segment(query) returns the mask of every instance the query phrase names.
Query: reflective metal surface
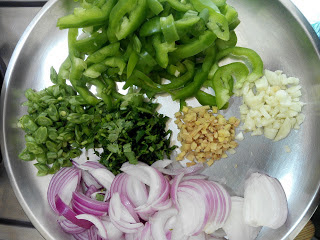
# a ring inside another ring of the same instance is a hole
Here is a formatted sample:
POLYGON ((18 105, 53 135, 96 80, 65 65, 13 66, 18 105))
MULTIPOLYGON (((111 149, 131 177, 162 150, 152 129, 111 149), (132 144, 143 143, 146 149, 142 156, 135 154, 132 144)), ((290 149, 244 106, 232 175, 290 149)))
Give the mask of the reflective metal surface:
MULTIPOLYGON (((262 58, 267 69, 274 70, 282 69, 288 76, 295 76, 300 78, 303 89, 303 100, 306 104, 303 111, 307 117, 299 131, 292 131, 288 137, 280 142, 274 143, 263 137, 253 137, 245 133, 245 139, 239 143, 237 153, 217 162, 205 172, 213 179, 218 179, 224 183, 232 193, 241 195, 244 180, 251 171, 261 171, 279 179, 284 187, 288 199, 289 209, 289 217, 284 226, 277 230, 263 229, 258 239, 262 240, 293 239, 312 214, 319 202, 320 168, 320 149, 318 145, 320 133, 320 62, 319 55, 320 43, 311 27, 289 0, 245 0, 239 1, 231 0, 227 1, 237 9, 242 22, 237 29, 238 45, 256 50, 262 58), (291 148, 290 154, 285 151, 285 144, 291 148)), ((67 52, 67 31, 61 31, 55 27, 57 18, 72 11, 73 3, 68 0, 53 0, 48 2, 29 26, 19 42, 8 67, 1 95, 1 144, 3 156, 9 178, 20 203, 34 225, 46 239, 72 239, 69 235, 62 232, 56 222, 57 218, 50 209, 46 199, 46 192, 51 176, 41 177, 36 177, 36 170, 33 165, 27 162, 20 161, 17 156, 24 147, 23 132, 16 127, 17 119, 27 111, 20 104, 25 101, 24 92, 29 87, 39 90, 50 84, 49 71, 51 66, 57 68, 66 56, 67 52)), ((169 97, 159 97, 158 101, 163 105, 161 111, 170 117, 178 110, 178 104, 170 101, 169 97)), ((227 116, 239 116, 238 109, 241 99, 234 98, 230 108, 223 113, 227 116)), ((177 130, 172 120, 169 127, 177 134, 177 130)))

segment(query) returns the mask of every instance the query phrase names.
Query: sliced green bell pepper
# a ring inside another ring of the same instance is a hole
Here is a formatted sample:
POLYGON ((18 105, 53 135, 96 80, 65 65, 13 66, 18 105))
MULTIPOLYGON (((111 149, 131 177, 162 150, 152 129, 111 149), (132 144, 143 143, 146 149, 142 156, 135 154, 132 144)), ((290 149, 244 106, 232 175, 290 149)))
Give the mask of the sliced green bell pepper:
POLYGON ((185 66, 187 70, 185 74, 179 77, 174 77, 171 75, 163 75, 163 77, 171 81, 169 82, 171 83, 161 85, 161 89, 165 90, 165 91, 169 90, 173 90, 183 86, 192 80, 195 71, 194 62, 193 62, 189 60, 185 60, 183 63, 185 66))
POLYGON ((172 53, 172 58, 178 60, 187 58, 195 55, 203 51, 212 45, 216 39, 216 35, 212 32, 208 30, 207 30, 197 39, 191 41, 191 43, 178 45, 176 50, 172 53))
POLYGON ((207 27, 214 32, 217 36, 219 38, 223 40, 228 40, 229 38, 229 29, 228 22, 226 18, 222 13, 221 15, 219 8, 210 0, 190 0, 195 9, 200 12, 204 9, 208 9, 209 11, 209 19, 207 23, 207 27))
POLYGON ((116 0, 107 0, 105 4, 100 8, 96 6, 93 7, 88 9, 80 8, 76 8, 74 9, 74 13, 63 17, 59 18, 57 22, 57 26, 61 29, 72 28, 81 28, 91 26, 98 26, 103 24, 108 21, 110 13, 116 2, 116 0))
POLYGON ((174 42, 180 39, 175 25, 174 19, 172 14, 168 15, 170 16, 164 17, 160 17, 160 26, 165 39, 165 41, 169 43, 174 42))
POLYGON ((157 0, 147 0, 148 6, 152 12, 156 15, 157 15, 164 10, 164 9, 161 3, 157 0))
POLYGON ((220 109, 228 102, 232 94, 232 93, 234 78, 236 79, 236 84, 237 82, 241 82, 243 83, 246 79, 249 73, 249 71, 246 65, 240 62, 235 62, 223 66, 218 69, 215 74, 213 78, 213 83, 216 99, 217 107, 220 109))
POLYGON ((211 67, 214 63, 216 58, 216 49, 214 46, 209 48, 206 51, 206 55, 203 63, 202 66, 196 73, 193 81, 180 90, 174 92, 173 96, 173 100, 182 99, 186 99, 196 95, 196 94, 200 89, 205 81, 207 80, 209 71, 211 67))
POLYGON ((168 54, 169 52, 173 52, 176 48, 175 47, 175 43, 173 42, 170 43, 161 41, 161 36, 160 34, 156 34, 152 36, 152 43, 156 53, 156 59, 158 63, 162 68, 166 68, 168 66, 169 60, 168 54))
POLYGON ((93 33, 89 36, 83 39, 78 40, 74 42, 74 46, 79 52, 88 54, 96 51, 100 49, 108 40, 107 32, 104 28, 100 30, 102 31, 97 31, 93 33))
POLYGON ((181 12, 185 12, 189 10, 194 10, 193 5, 192 7, 192 3, 191 5, 188 0, 183 1, 175 0, 167 0, 167 1, 173 9, 174 9, 181 12))
POLYGON ((92 65, 88 68, 86 70, 83 74, 88 77, 92 78, 96 78, 98 77, 109 68, 112 67, 112 68, 116 68, 120 69, 118 71, 117 69, 118 75, 122 75, 124 68, 125 70, 126 64, 122 58, 118 57, 109 57, 102 61, 103 62, 97 63, 92 65))
POLYGON ((244 81, 253 82, 258 79, 263 75, 263 62, 260 56, 253 50, 248 48, 238 47, 231 47, 233 48, 228 48, 218 52, 217 57, 217 61, 218 61, 227 56, 230 55, 241 58, 245 58, 250 66, 251 71, 247 78, 242 81, 238 81, 234 84, 235 89, 239 89, 243 86, 244 82, 244 81))
POLYGON ((118 53, 120 48, 120 44, 119 42, 115 42, 108 45, 89 55, 86 60, 85 60, 88 66, 92 64, 102 62, 105 58, 109 57, 114 56, 118 53))
POLYGON ((108 36, 110 42, 115 42, 125 38, 136 30, 141 24, 144 20, 148 9, 147 0, 119 0, 112 10, 110 14, 108 30, 108 36))

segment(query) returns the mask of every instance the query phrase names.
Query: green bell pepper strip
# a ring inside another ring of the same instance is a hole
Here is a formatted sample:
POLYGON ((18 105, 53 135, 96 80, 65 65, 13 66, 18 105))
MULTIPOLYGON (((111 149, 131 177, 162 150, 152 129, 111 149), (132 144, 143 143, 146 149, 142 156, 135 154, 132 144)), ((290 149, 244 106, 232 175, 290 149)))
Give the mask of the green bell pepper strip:
POLYGON ((122 58, 118 57, 109 57, 111 58, 107 58, 103 61, 99 63, 91 65, 91 66, 87 68, 85 72, 83 74, 88 77, 92 78, 96 78, 98 77, 109 68, 111 67, 115 68, 115 67, 119 68, 118 75, 122 75, 124 68, 125 70, 126 64, 122 58))
POLYGON ((179 61, 180 59, 184 59, 195 55, 203 51, 212 45, 216 39, 216 35, 212 32, 208 30, 201 35, 200 35, 198 39, 194 40, 193 39, 190 43, 179 45, 178 45, 176 50, 172 53, 172 58, 175 60, 179 61))
POLYGON ((160 17, 160 25, 162 32, 164 36, 165 41, 170 43, 173 42, 174 42, 180 39, 175 25, 173 16, 171 13, 169 16, 165 17, 160 17))
POLYGON ((117 90, 117 86, 115 82, 116 81, 114 81, 110 78, 109 78, 105 75, 102 76, 104 80, 108 86, 108 88, 111 92, 112 97, 116 99, 122 99, 124 95, 120 94, 117 90))
POLYGON ((235 84, 235 89, 239 89, 243 86, 244 82, 244 81, 253 82, 258 79, 263 75, 263 62, 261 58, 254 50, 246 48, 240 47, 231 47, 233 48, 228 48, 218 52, 217 57, 217 61, 218 61, 227 56, 230 55, 237 57, 243 58, 243 57, 248 60, 248 64, 249 64, 252 70, 246 79, 244 79, 241 81, 237 81, 235 84))
POLYGON ((169 62, 169 58, 168 54, 169 52, 173 52, 176 48, 175 47, 175 43, 173 42, 170 43, 166 42, 162 43, 161 40, 161 36, 160 34, 156 34, 152 36, 152 43, 154 47, 156 54, 156 56, 155 56, 158 63, 162 68, 166 68, 167 67, 169 62))
POLYGON ((157 15, 164 10, 164 9, 161 3, 157 0, 147 0, 148 6, 152 12, 156 15, 157 15))
POLYGON ((240 23, 240 21, 241 20, 237 19, 235 20, 230 24, 229 25, 229 29, 230 31, 235 29, 240 23))
POLYGON ((211 67, 215 61, 216 57, 216 48, 213 46, 206 50, 206 55, 201 69, 198 69, 198 70, 195 75, 194 80, 183 88, 177 91, 173 94, 173 100, 182 99, 186 99, 196 95, 197 92, 199 91, 203 84, 206 80, 211 67))
POLYGON ((95 6, 89 9, 77 8, 74 9, 74 13, 63 17, 59 18, 57 22, 57 26, 61 29, 72 28, 81 28, 91 26, 96 26, 101 25, 108 21, 111 11, 113 8, 116 2, 116 0, 107 0, 105 4, 100 8, 95 6))
POLYGON ((216 40, 216 44, 219 50, 221 50, 232 47, 235 47, 237 43, 237 36, 235 32, 235 31, 231 30, 233 31, 230 31, 230 36, 229 40, 225 41, 221 39, 218 39, 216 40))
POLYGON ((94 52, 100 49, 108 40, 107 31, 104 29, 103 28, 101 32, 95 32, 88 37, 74 42, 74 47, 79 51, 83 53, 89 53, 94 52))
POLYGON ((126 83, 123 88, 125 89, 129 87, 130 86, 134 85, 152 94, 153 95, 157 93, 163 92, 163 91, 160 87, 160 85, 156 83, 141 71, 135 69, 132 74, 131 76, 126 83))
POLYGON ((109 111, 112 109, 113 105, 113 101, 112 96, 111 97, 109 93, 108 95, 108 87, 103 81, 100 77, 100 79, 96 78, 97 79, 90 79, 88 82, 93 85, 96 86, 97 92, 97 96, 101 98, 105 104, 108 111, 109 111))
POLYGON ((167 73, 168 73, 172 76, 178 77, 179 76, 187 71, 187 69, 184 64, 180 63, 182 62, 177 62, 179 63, 176 63, 176 65, 170 64, 167 68, 167 73))
MULTIPOLYGON (((126 47, 125 51, 122 56, 122 58, 126 63, 129 59, 131 54, 134 50, 133 49, 133 45, 131 41, 130 43, 127 43, 129 44, 124 47, 126 47)), ((120 47, 121 49, 121 46, 120 47)))
MULTIPOLYGON (((139 35, 142 37, 149 36, 153 35, 162 31, 160 21, 160 17, 154 17, 148 21, 143 24, 140 29, 139 35)), ((183 34, 188 30, 200 20, 200 17, 196 16, 192 16, 194 17, 182 18, 174 22, 174 26, 178 35, 178 37, 183 34)))
POLYGON ((152 71, 154 67, 158 65, 157 61, 154 59, 152 55, 148 52, 144 50, 139 54, 139 59, 137 65, 136 64, 136 69, 137 69, 147 74, 148 74, 152 71))
POLYGON ((215 5, 219 7, 219 8, 224 6, 226 4, 226 0, 211 0, 215 5))
POLYGON ((141 52, 142 44, 139 38, 134 34, 131 39, 130 41, 133 43, 133 50, 137 52, 138 53, 140 53, 141 52))
POLYGON ((185 100, 182 99, 178 102, 180 102, 179 106, 180 104, 179 110, 182 111, 184 106, 187 106, 187 104, 185 100))
POLYGON ((200 20, 192 27, 191 32, 189 29, 189 32, 195 37, 199 37, 206 29, 207 31, 206 23, 208 22, 209 16, 209 10, 206 8, 204 8, 199 14, 199 16, 200 20))
POLYGON ((190 0, 195 9, 199 12, 206 8, 209 10, 209 18, 207 23, 207 27, 217 35, 217 37, 223 40, 228 40, 229 38, 229 29, 228 22, 225 16, 221 14, 217 6, 210 0, 190 0))
POLYGON ((185 60, 183 63, 187 69, 187 72, 183 75, 179 77, 174 77, 171 75, 164 75, 163 77, 171 81, 171 83, 161 85, 160 88, 166 91, 169 90, 173 90, 183 86, 193 79, 191 78, 193 78, 195 71, 194 62, 193 62, 189 60, 185 60))
POLYGON ((210 13, 211 12, 214 11, 218 13, 220 13, 220 11, 218 7, 213 1, 209 0, 190 0, 191 3, 195 9, 199 12, 200 12, 204 9, 208 9, 210 13))
POLYGON ((127 66, 127 77, 128 79, 131 75, 137 64, 139 60, 139 56, 137 52, 136 51, 132 51, 132 52, 129 58, 127 66))
POLYGON ((177 29, 177 31, 183 31, 189 29, 200 20, 200 17, 196 16, 192 16, 194 17, 183 18, 176 21, 175 22, 175 26, 177 29))
POLYGON ((185 12, 189 10, 194 10, 193 6, 186 0, 185 3, 182 2, 178 0, 167 0, 167 1, 173 9, 174 9, 181 12, 185 12))
POLYGON ((209 106, 216 106, 216 97, 212 95, 201 90, 199 90, 196 94, 195 96, 199 103, 204 106, 208 105, 209 106))
POLYGON ((226 4, 222 12, 223 14, 226 18, 228 22, 228 24, 230 24, 236 20, 238 19, 238 12, 231 6, 227 4, 226 4))
POLYGON ((148 6, 147 5, 147 0, 119 0, 117 4, 113 8, 110 14, 108 30, 108 35, 110 42, 115 42, 125 38, 136 30, 141 24, 145 19, 146 14, 148 6))
POLYGON ((156 33, 160 33, 161 31, 160 21, 160 17, 156 17, 152 18, 143 24, 140 29, 139 34, 141 37, 150 36, 156 33))
POLYGON ((106 0, 84 0, 80 1, 80 6, 83 8, 87 9, 91 8, 95 6, 101 8, 106 2, 106 0))
POLYGON ((89 90, 85 85, 81 84, 81 80, 82 74, 86 67, 85 63, 82 59, 74 57, 71 57, 71 63, 72 61, 70 75, 69 79, 73 87, 86 102, 91 105, 96 105, 99 101, 89 90))
POLYGON ((99 101, 89 90, 85 85, 82 80, 82 75, 87 66, 84 60, 80 58, 82 56, 81 55, 78 50, 73 46, 76 41, 78 33, 78 29, 74 28, 70 28, 68 32, 68 40, 69 56, 71 63, 70 71, 69 80, 72 85, 72 86, 87 103, 91 105, 96 105, 99 101))
POLYGON ((228 102, 232 94, 233 84, 234 80, 232 79, 235 78, 237 83, 238 81, 243 83, 246 80, 249 73, 249 70, 246 65, 240 62, 235 62, 223 66, 218 69, 215 74, 213 78, 213 83, 216 99, 217 107, 220 109, 228 102))
POLYGON ((105 58, 109 57, 114 56, 118 53, 120 48, 120 44, 119 42, 115 42, 108 45, 89 55, 86 60, 85 60, 88 66, 92 64, 102 62, 105 58))

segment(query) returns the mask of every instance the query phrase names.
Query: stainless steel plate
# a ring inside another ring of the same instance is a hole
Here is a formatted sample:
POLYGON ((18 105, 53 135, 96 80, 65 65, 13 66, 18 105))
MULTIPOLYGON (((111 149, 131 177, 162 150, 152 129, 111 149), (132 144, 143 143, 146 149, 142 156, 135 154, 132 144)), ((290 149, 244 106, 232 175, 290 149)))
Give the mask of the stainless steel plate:
MULTIPOLYGON (((257 239, 293 239, 312 214, 318 204, 319 198, 318 194, 320 183, 320 149, 319 145, 320 137, 320 62, 319 55, 320 43, 311 27, 299 12, 289 0, 229 0, 228 2, 236 8, 242 21, 237 31, 240 46, 249 47, 257 51, 263 59, 266 68, 272 70, 282 69, 288 76, 300 77, 303 88, 303 100, 306 104, 303 111, 307 117, 299 131, 292 131, 287 138, 279 142, 275 143, 263 137, 252 137, 246 133, 245 138, 239 145, 237 153, 216 163, 205 172, 213 178, 222 180, 234 194, 241 194, 244 180, 248 173, 254 171, 261 171, 279 179, 284 187, 289 202, 289 217, 284 226, 277 230, 263 229, 257 239), (292 151, 288 154, 285 149, 286 144, 292 151)), ((42 89, 50 84, 49 71, 51 66, 57 68, 66 56, 67 52, 67 30, 61 31, 55 27, 57 18, 71 12, 73 7, 73 1, 67 0, 51 0, 42 9, 26 30, 16 48, 9 65, 2 90, 1 101, 1 144, 3 157, 12 185, 20 203, 34 225, 46 239, 72 239, 69 235, 62 232, 56 222, 57 218, 50 209, 46 197, 46 191, 51 176, 36 177, 36 171, 32 164, 18 160, 18 154, 24 147, 23 132, 16 127, 17 119, 25 113, 26 109, 20 106, 25 101, 24 92, 27 88, 42 89)), ((161 111, 172 117, 174 112, 178 110, 178 105, 171 102, 168 97, 159 97, 159 101, 163 106, 161 111)), ((231 108, 224 113, 228 116, 234 115, 238 116, 239 99, 234 98, 231 108)), ((169 126, 177 132, 172 120, 169 126)))

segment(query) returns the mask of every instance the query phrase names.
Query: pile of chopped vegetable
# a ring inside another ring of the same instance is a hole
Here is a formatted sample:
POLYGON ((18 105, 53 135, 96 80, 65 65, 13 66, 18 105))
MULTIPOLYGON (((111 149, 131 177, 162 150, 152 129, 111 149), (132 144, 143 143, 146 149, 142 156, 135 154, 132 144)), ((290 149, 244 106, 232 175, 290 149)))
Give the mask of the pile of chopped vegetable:
POLYGON ((174 100, 180 100, 183 105, 186 99, 194 97, 203 105, 218 106, 219 109, 226 107, 234 88, 241 88, 245 81, 253 81, 262 75, 263 64, 259 55, 251 49, 236 47, 237 37, 234 30, 240 22, 237 11, 224 0, 196 0, 184 1, 172 0, 168 1, 148 0, 83 0, 73 13, 58 19, 57 26, 61 29, 68 29, 69 55, 61 67, 59 73, 61 80, 69 79, 74 88, 88 103, 94 105, 99 101, 88 89, 88 85, 94 84, 101 94, 102 100, 108 105, 113 105, 104 90, 107 86, 105 79, 115 82, 125 82, 124 89, 133 86, 139 87, 151 98, 157 94, 169 93, 174 100), (250 66, 251 72, 245 64, 238 62, 219 67, 218 62, 229 55, 245 58, 250 66), (213 88, 215 96, 203 91, 202 87, 213 88), (234 87, 233 80, 237 80, 234 87))
MULTIPOLYGON (((88 104, 76 93, 72 87, 66 84, 56 84, 38 92, 28 88, 25 94, 28 100, 24 105, 28 107, 28 114, 21 117, 18 124, 25 132, 26 147, 19 156, 22 160, 29 161, 36 159, 38 163, 34 164, 38 171, 39 176, 55 173, 62 167, 72 166, 70 159, 78 157, 82 153, 82 149, 103 148, 103 153, 96 152, 100 157, 100 162, 116 175, 119 171, 120 166, 125 162, 135 163, 139 161, 151 164, 155 161, 171 154, 175 147, 170 145, 171 130, 166 131, 166 123, 168 118, 156 112, 157 104, 147 101, 138 93, 129 93, 124 96, 120 96, 111 109, 102 101, 94 106, 88 104)), ((56 83, 57 77, 53 70, 52 79, 56 83)))
POLYGON ((171 169, 173 162, 169 160, 160 160, 149 166, 140 162, 135 165, 124 163, 121 168, 122 173, 115 176, 102 165, 97 162, 91 161, 81 164, 74 162, 74 167, 68 168, 63 168, 52 177, 48 189, 48 202, 53 211, 60 216, 58 223, 65 232, 72 234, 75 239, 82 239, 93 240, 100 239, 117 240, 121 239, 144 240, 189 240, 196 239, 201 240, 214 239, 218 236, 226 236, 231 240, 254 240, 263 226, 275 229, 280 227, 285 223, 288 213, 287 200, 281 184, 275 179, 267 175, 259 173, 252 173, 245 183, 244 190, 244 197, 231 197, 225 188, 217 182, 209 180, 207 176, 200 174, 204 169, 201 163, 188 168, 171 169))
POLYGON ((211 110, 209 106, 203 106, 194 108, 188 107, 183 107, 182 112, 178 112, 174 115, 177 119, 175 122, 180 130, 178 138, 182 145, 180 149, 180 152, 176 158, 177 162, 181 160, 185 157, 191 161, 186 163, 187 167, 193 165, 197 162, 202 163, 207 163, 209 167, 218 159, 227 157, 226 151, 234 153, 234 149, 239 145, 235 141, 235 130, 241 121, 234 117, 230 117, 227 121, 222 114, 214 115, 217 111, 216 107, 211 110))
POLYGON ((299 82, 299 78, 288 77, 280 71, 273 72, 266 69, 264 76, 253 83, 246 83, 240 94, 243 96, 243 105, 240 106, 241 119, 244 123, 242 127, 244 131, 252 131, 252 135, 260 135, 264 134, 264 136, 275 141, 278 141, 286 137, 290 133, 291 129, 299 129, 305 118, 304 114, 301 113, 304 103, 300 101, 301 93, 299 82))

